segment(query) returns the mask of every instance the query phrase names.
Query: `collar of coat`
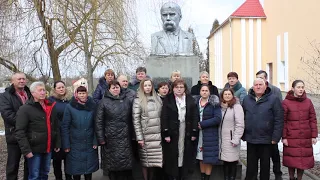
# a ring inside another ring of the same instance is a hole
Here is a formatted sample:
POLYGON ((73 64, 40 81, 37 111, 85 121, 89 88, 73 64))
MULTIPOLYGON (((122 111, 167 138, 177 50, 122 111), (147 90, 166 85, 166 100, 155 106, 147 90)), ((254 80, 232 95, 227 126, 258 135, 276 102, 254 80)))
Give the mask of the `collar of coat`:
MULTIPOLYGON (((197 86, 201 87, 202 85, 201 81, 198 81, 198 82, 197 86)), ((208 86, 213 86, 212 81, 209 81, 208 84, 208 86)))
MULTIPOLYGON (((178 112, 178 109, 176 103, 175 97, 173 93, 169 93, 164 99, 164 103, 167 102, 169 107, 177 112, 178 112)), ((187 94, 186 95, 186 103, 187 109, 189 105, 190 107, 190 103, 193 103, 194 101, 194 100, 191 95, 187 94)))
POLYGON ((85 104, 81 104, 77 101, 75 97, 73 96, 70 102, 70 105, 74 108, 79 110, 92 111, 94 110, 96 105, 92 98, 89 95, 88 99, 85 104))
POLYGON ((101 77, 99 80, 99 84, 102 88, 107 89, 108 89, 108 84, 105 78, 106 77, 101 77))
POLYGON ((119 96, 113 96, 110 92, 109 90, 106 90, 104 97, 116 100, 121 100, 125 98, 127 93, 128 93, 130 92, 125 89, 121 89, 120 92, 119 96))
MULTIPOLYGON (((209 98, 208 103, 212 105, 213 106, 218 106, 220 105, 220 101, 218 96, 214 95, 210 95, 209 98)), ((196 103, 198 107, 199 105, 199 101, 201 97, 200 95, 193 96, 194 100, 195 98, 195 103, 196 103)))
POLYGON ((298 97, 294 96, 294 93, 291 89, 287 94, 285 99, 288 99, 289 100, 302 102, 303 101, 307 98, 306 93, 306 92, 303 93, 301 97, 298 97))
MULTIPOLYGON (((27 100, 26 104, 34 106, 38 106, 41 107, 41 106, 39 102, 35 102, 33 97, 32 97, 28 100, 27 100)), ((56 103, 47 99, 46 100, 45 98, 44 103, 46 106, 51 106, 55 104, 56 103)))
MULTIPOLYGON (((232 89, 235 91, 233 92, 237 92, 241 87, 242 89, 242 85, 239 80, 232 89)), ((230 88, 230 87, 229 83, 226 83, 225 86, 225 88, 230 88)))
MULTIPOLYGON (((271 95, 271 91, 270 87, 267 87, 264 93, 259 99, 257 102, 262 102, 266 101, 267 97, 271 95)), ((253 98, 254 100, 256 99, 256 95, 254 91, 253 92, 253 88, 250 88, 250 89, 248 93, 249 97, 253 98)))
MULTIPOLYGON (((11 94, 15 94, 16 92, 16 90, 13 84, 10 85, 10 86, 6 88, 6 92, 7 91, 11 94)), ((24 90, 27 94, 29 99, 30 99, 31 95, 30 89, 26 86, 25 85, 24 90)))

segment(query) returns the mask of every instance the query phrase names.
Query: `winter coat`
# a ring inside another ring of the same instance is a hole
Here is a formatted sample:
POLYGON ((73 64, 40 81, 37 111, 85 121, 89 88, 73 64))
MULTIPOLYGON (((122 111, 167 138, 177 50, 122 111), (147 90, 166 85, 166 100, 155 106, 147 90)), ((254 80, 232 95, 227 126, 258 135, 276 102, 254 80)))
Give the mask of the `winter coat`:
POLYGON ((128 88, 137 92, 138 88, 139 88, 140 82, 136 77, 137 76, 133 76, 131 79, 130 84, 129 82, 128 88))
POLYGON ((243 139, 244 140, 252 144, 271 144, 272 141, 278 142, 282 136, 283 124, 283 109, 280 102, 278 97, 272 94, 271 95, 271 90, 268 86, 263 96, 256 102, 256 97, 253 89, 249 89, 249 94, 245 98, 242 105, 243 107, 245 118, 245 129, 243 139))
POLYGON ((312 142, 312 138, 317 138, 318 134, 316 115, 314 107, 310 99, 306 97, 306 93, 304 93, 302 97, 298 98, 293 95, 293 91, 289 91, 285 99, 282 103, 284 110, 284 118, 283 139, 287 139, 289 145, 283 147, 283 165, 288 167, 301 169, 306 170, 314 167, 314 160, 312 142))
POLYGON ((105 78, 106 77, 101 77, 99 80, 99 82, 94 92, 93 93, 92 97, 95 103, 98 104, 102 98, 103 98, 106 91, 107 89, 108 91, 108 84, 105 78))
MULTIPOLYGON (((135 91, 136 93, 138 91, 140 84, 141 81, 136 78, 136 76, 133 76, 131 79, 130 84, 129 82, 128 88, 135 91)), ((147 74, 146 78, 150 79, 152 78, 148 75, 147 74)))
POLYGON ((26 155, 31 152, 34 153, 49 153, 52 149, 61 147, 61 141, 59 127, 59 122, 56 111, 54 107, 55 102, 51 102, 47 100, 44 101, 46 107, 45 111, 42 106, 39 102, 34 102, 33 98, 26 102, 23 106, 21 106, 17 113, 16 126, 15 136, 17 140, 23 155, 26 155))
MULTIPOLYGON (((143 167, 162 167, 163 163, 162 147, 161 142, 161 124, 160 119, 161 111, 161 107, 162 106, 158 107, 154 99, 149 96, 147 99, 147 108, 143 109, 141 106, 141 101, 139 97, 134 99, 133 108, 133 122, 136 135, 136 141, 144 141, 144 147, 139 149, 140 160, 143 167)), ((160 98, 157 95, 156 97, 160 105, 162 102, 160 98)))
POLYGON ((129 99, 132 103, 135 98, 136 96, 136 91, 133 90, 128 88, 122 88, 121 90, 122 92, 120 93, 122 93, 127 97, 125 98, 129 98, 129 99))
POLYGON ((220 159, 224 161, 230 162, 234 162, 239 160, 240 149, 240 145, 241 137, 243 136, 244 128, 244 115, 242 107, 239 103, 235 103, 233 107, 224 107, 222 104, 222 114, 224 118, 222 120, 220 127, 220 159), (233 144, 238 145, 235 147, 232 145, 233 144))
POLYGON ((93 148, 94 145, 98 145, 94 131, 94 116, 95 104, 92 98, 89 96, 87 101, 84 105, 79 103, 73 96, 70 102, 66 107, 64 114, 63 121, 61 126, 62 136, 63 150, 70 149, 70 153, 67 153, 66 162, 66 173, 72 175, 79 175, 92 173, 98 170, 99 163, 98 156, 98 150, 93 148))
MULTIPOLYGON (((212 95, 211 95, 208 102, 203 109, 202 120, 200 124, 202 130, 203 138, 202 136, 203 144, 203 163, 206 164, 220 164, 219 159, 219 131, 218 133, 220 123, 222 118, 220 105, 218 96, 212 95)), ((199 99, 200 101, 200 96, 196 96, 195 98, 198 110, 200 108, 199 99)))
POLYGON ((268 86, 271 90, 271 94, 272 94, 279 98, 281 102, 283 99, 282 98, 282 94, 279 88, 275 86, 274 86, 270 83, 268 81, 268 86))
MULTIPOLYGON (((16 91, 13 85, 12 85, 4 90, 6 91, 0 95, 0 112, 2 117, 4 121, 5 128, 5 132, 6 140, 7 144, 17 144, 17 141, 14 134, 16 125, 16 115, 18 110, 23 104, 20 98, 16 93, 16 91)), ((26 85, 24 89, 29 99, 31 98, 31 94, 29 89, 26 85)))
POLYGON ((54 97, 56 96, 51 96, 47 99, 50 100, 48 101, 55 102, 55 108, 57 113, 57 117, 60 121, 62 124, 63 116, 64 112, 67 105, 68 103, 69 105, 69 100, 65 99, 61 99, 54 97))
MULTIPOLYGON (((191 95, 200 95, 200 90, 202 85, 200 80, 199 82, 198 80, 198 84, 192 87, 191 90, 191 95)), ((211 81, 209 81, 208 86, 209 84, 210 95, 215 95, 219 97, 219 93, 217 87, 213 85, 211 81)))
MULTIPOLYGON (((232 88, 234 92, 234 96, 238 98, 240 100, 240 104, 242 104, 243 100, 247 94, 247 92, 245 88, 244 88, 240 82, 241 81, 238 81, 233 88, 232 88)), ((230 87, 229 83, 226 83, 224 88, 230 88, 230 87)))
POLYGON ((122 90, 119 97, 112 96, 108 90, 98 107, 95 120, 95 126, 97 137, 99 143, 105 142, 101 149, 102 160, 101 165, 104 170, 116 171, 131 170, 133 161, 132 138, 133 125, 132 124, 132 101, 122 90))
MULTIPOLYGON (((65 108, 69 102, 66 98, 61 98, 63 99, 57 98, 57 96, 54 92, 53 96, 51 96, 47 99, 51 101, 51 102, 55 102, 55 106, 54 106, 56 110, 57 116, 58 121, 59 119, 59 124, 60 126, 62 124, 64 111, 65 111, 65 108)), ((58 152, 53 151, 52 154, 52 159, 65 159, 66 157, 66 153, 62 150, 61 150, 58 152)), ((59 127, 60 135, 61 133, 61 126, 59 127)), ((62 148, 62 145, 61 146, 62 148)))
MULTIPOLYGON (((177 177, 179 173, 178 162, 178 150, 179 132, 179 128, 180 124, 178 110, 174 94, 170 92, 165 98, 163 104, 161 115, 161 126, 163 137, 170 137, 171 141, 168 143, 163 140, 164 165, 164 169, 167 174, 173 176, 177 177)), ((188 171, 192 171, 195 167, 196 161, 196 152, 197 144, 198 140, 192 141, 190 137, 198 137, 199 110, 192 96, 187 94, 186 97, 186 110, 185 121, 186 125, 185 136, 184 153, 182 171, 182 177, 188 177, 188 171)))

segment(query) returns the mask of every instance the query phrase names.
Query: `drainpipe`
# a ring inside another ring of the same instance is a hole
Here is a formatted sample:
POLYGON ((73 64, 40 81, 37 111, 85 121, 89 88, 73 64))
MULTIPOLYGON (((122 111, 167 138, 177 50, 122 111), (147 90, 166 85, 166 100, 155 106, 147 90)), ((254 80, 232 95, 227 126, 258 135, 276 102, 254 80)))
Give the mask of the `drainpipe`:
POLYGON ((231 17, 229 17, 229 21, 230 33, 230 63, 231 73, 233 70, 233 38, 232 27, 232 23, 231 25, 232 21, 231 17))

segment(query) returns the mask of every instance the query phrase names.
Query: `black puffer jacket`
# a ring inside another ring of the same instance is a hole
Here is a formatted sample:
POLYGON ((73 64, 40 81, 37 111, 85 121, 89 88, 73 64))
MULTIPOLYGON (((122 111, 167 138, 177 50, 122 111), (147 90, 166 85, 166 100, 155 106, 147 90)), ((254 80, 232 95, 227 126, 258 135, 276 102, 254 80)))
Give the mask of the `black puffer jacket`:
MULTIPOLYGON (((16 91, 13 85, 9 86, 11 87, 6 88, 5 92, 0 95, 0 110, 2 118, 4 119, 5 131, 6 140, 8 144, 16 144, 17 142, 14 134, 16 123, 16 114, 18 110, 23 104, 21 100, 16 93, 16 91)), ((31 96, 31 94, 29 89, 26 85, 24 89, 27 93, 29 100, 31 96)))
POLYGON ((133 154, 132 147, 132 133, 133 129, 132 120, 132 100, 122 90, 119 97, 112 96, 110 92, 106 91, 105 97, 101 101, 98 107, 96 114, 96 122, 95 120, 96 127, 97 139, 99 143, 105 142, 101 149, 102 161, 101 165, 102 169, 106 170, 115 171, 128 170, 132 169, 133 154))
POLYGON ((17 118, 15 136, 17 140, 21 150, 22 154, 26 155, 31 152, 34 153, 49 153, 52 149, 61 147, 61 140, 59 126, 59 121, 57 117, 57 113, 53 103, 47 100, 44 102, 46 106, 46 111, 44 110, 39 102, 36 102, 32 99, 27 101, 25 105, 21 106, 21 107, 17 113, 17 118))

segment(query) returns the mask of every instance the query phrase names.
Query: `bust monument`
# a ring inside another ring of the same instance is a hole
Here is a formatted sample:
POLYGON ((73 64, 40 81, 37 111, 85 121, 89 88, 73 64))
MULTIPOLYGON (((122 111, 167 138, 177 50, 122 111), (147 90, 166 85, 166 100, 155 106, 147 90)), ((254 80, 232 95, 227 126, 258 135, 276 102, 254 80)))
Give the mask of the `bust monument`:
POLYGON ((181 10, 180 6, 177 3, 170 2, 163 4, 160 11, 161 15, 161 19, 163 23, 163 30, 152 34, 151 39, 151 55, 193 55, 193 45, 194 35, 188 32, 182 30, 179 25, 180 21, 182 17, 181 10))

